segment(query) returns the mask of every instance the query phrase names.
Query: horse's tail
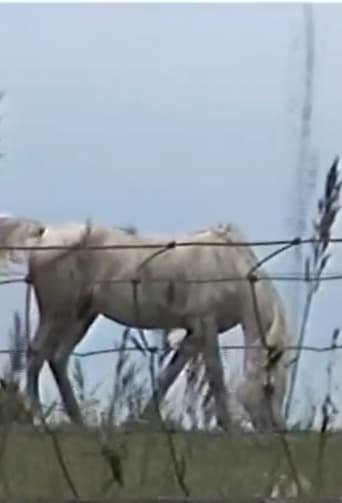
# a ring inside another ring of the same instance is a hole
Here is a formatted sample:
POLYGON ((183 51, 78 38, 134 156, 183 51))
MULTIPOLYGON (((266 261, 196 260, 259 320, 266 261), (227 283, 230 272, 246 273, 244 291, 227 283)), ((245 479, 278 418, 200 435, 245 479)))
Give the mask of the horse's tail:
POLYGON ((24 218, 15 218, 14 217, 0 217, 0 263, 6 264, 11 261, 22 264, 27 262, 31 255, 32 250, 39 250, 39 257, 38 264, 43 265, 61 259, 75 249, 85 244, 91 232, 91 227, 89 222, 82 224, 77 224, 71 223, 60 226, 48 226, 40 221, 24 218), (29 253, 22 253, 23 250, 27 252, 29 253))
POLYGON ((21 252, 25 249, 28 249, 33 246, 38 246, 41 238, 45 230, 45 225, 41 221, 23 218, 17 218, 9 216, 0 216, 0 264, 6 265, 10 261, 20 263, 24 263, 27 259, 27 255, 21 252))

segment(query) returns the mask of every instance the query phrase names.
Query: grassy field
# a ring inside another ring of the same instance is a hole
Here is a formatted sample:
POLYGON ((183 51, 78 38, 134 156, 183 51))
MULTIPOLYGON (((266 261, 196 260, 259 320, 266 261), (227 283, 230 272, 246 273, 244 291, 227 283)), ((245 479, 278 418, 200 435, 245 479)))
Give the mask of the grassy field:
MULTIPOLYGON (((56 431, 54 436, 38 430, 30 430, 12 426, 9 430, 0 428, 0 497, 13 496, 48 497, 71 497, 72 493, 56 453, 56 440, 71 479, 79 496, 83 498, 109 497, 114 495, 127 496, 180 496, 184 494, 178 482, 175 467, 191 496, 196 497, 231 495, 236 496, 263 495, 269 491, 270 479, 282 473, 290 473, 282 444, 277 436, 235 435, 194 433, 175 433, 170 436, 160 433, 111 431, 111 440, 108 444, 110 455, 106 459, 101 453, 100 436, 98 432, 84 432, 73 430, 56 431), (121 458, 124 486, 111 483, 112 469, 119 465, 112 456, 121 458), (171 443, 175 448, 175 454, 170 447, 171 443), (174 453, 178 459, 175 464, 174 453), (112 465, 107 461, 110 457, 112 465)), ((319 435, 311 433, 298 433, 289 435, 288 441, 297 470, 311 482, 316 495, 318 483, 322 495, 336 496, 342 493, 342 481, 340 461, 342 449, 342 434, 335 434, 327 437, 324 456, 318 467, 317 461, 320 445, 319 435)))

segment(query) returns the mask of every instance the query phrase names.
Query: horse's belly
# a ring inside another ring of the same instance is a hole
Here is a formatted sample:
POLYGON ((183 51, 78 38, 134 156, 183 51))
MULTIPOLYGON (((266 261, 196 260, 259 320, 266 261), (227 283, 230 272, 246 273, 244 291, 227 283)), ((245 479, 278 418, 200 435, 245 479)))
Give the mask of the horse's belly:
POLYGON ((118 284, 103 288, 97 288, 94 293, 94 297, 95 307, 98 313, 118 323, 129 326, 145 329, 174 328, 183 328, 184 322, 181 315, 171 310, 165 311, 159 303, 157 298, 153 298, 144 296, 139 296, 139 288, 134 292, 133 286, 121 285, 118 284))
POLYGON ((201 294, 201 287, 191 290, 184 296, 177 292, 177 302, 167 299, 167 287, 158 286, 151 288, 146 288, 142 285, 134 288, 131 284, 113 284, 98 285, 94 291, 94 301, 97 312, 110 319, 124 325, 146 329, 164 329, 189 328, 194 319, 207 316, 208 312, 214 316, 219 332, 224 331, 239 323, 239 307, 234 290, 226 289, 219 297, 215 289, 213 295, 207 295, 207 291, 201 294))

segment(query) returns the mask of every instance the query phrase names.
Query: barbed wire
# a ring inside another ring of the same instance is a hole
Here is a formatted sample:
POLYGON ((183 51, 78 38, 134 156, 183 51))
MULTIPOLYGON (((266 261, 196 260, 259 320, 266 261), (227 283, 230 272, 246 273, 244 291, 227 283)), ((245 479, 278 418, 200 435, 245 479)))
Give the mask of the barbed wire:
MULTIPOLYGON (((180 247, 212 247, 260 247, 293 246, 298 246, 302 245, 320 243, 321 239, 313 237, 302 238, 298 237, 286 238, 263 240, 252 240, 236 241, 232 240, 226 241, 193 241, 189 240, 185 241, 170 240, 162 242, 123 243, 101 244, 92 245, 81 242, 74 245, 1 245, 0 250, 5 251, 44 251, 67 250, 85 250, 90 251, 107 250, 152 249, 172 249, 180 247)), ((327 243, 338 244, 342 244, 342 237, 327 237, 327 243)))
MULTIPOLYGON (((247 274, 244 276, 232 276, 205 278, 185 278, 163 277, 132 277, 100 279, 92 279, 92 284, 104 284, 108 283, 119 284, 135 284, 139 282, 146 284, 151 283, 169 283, 171 282, 175 284, 200 284, 219 283, 245 281, 251 281, 247 274)), ((256 279, 257 281, 298 282, 310 283, 318 280, 315 276, 311 277, 305 274, 299 273, 274 273, 276 274, 258 275, 256 279)), ((14 277, 9 277, 0 273, 0 278, 4 275, 6 279, 0 279, 0 286, 21 283, 26 283, 30 280, 26 276, 14 277)), ((342 272, 332 272, 320 276, 319 282, 342 281, 342 272)), ((72 282, 83 281, 73 278, 72 282)))
MULTIPOLYGON (((122 351, 127 352, 143 352, 141 348, 134 346, 126 346, 124 350, 119 347, 105 348, 96 350, 82 351, 76 351, 72 353, 72 356, 82 358, 97 356, 108 354, 119 353, 122 351)), ((308 345, 300 347, 299 345, 290 345, 282 347, 282 350, 287 351, 292 351, 300 349, 304 351, 316 353, 324 353, 342 349, 342 344, 338 344, 334 346, 320 346, 308 345)), ((245 350, 259 350, 265 347, 262 345, 244 345, 220 345, 219 347, 220 351, 245 350)), ((149 353, 162 354, 166 351, 158 346, 149 345, 151 346, 144 346, 143 350, 149 353)), ((0 355, 7 355, 20 353, 25 354, 25 350, 20 351, 16 349, 2 348, 0 351, 0 355)), ((170 349, 175 352, 178 348, 177 347, 170 349)))

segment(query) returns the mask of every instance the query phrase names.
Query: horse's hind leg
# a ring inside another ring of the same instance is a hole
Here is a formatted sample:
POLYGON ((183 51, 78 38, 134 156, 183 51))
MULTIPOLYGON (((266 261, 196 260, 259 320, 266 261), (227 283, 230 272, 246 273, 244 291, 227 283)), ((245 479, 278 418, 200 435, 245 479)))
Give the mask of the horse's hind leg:
POLYGON ((95 319, 96 315, 90 315, 83 320, 75 322, 67 327, 67 337, 63 333, 63 345, 61 342, 55 352, 50 356, 49 361, 50 369, 53 375, 62 399, 66 411, 70 419, 75 423, 82 424, 82 415, 80 409, 67 373, 67 367, 70 355, 75 347, 82 339, 85 335, 88 329, 95 319))
POLYGON ((159 376, 156 388, 156 395, 149 400, 142 413, 142 417, 147 417, 155 407, 155 400, 157 399, 159 404, 163 400, 169 390, 191 357, 196 356, 199 351, 198 342, 190 331, 187 331, 184 337, 167 366, 159 376))
POLYGON ((53 340, 53 335, 55 331, 55 323, 48 319, 43 319, 41 318, 33 339, 29 344, 27 357, 26 386, 26 391, 31 407, 35 411, 40 410, 39 385, 39 375, 45 360, 47 359, 52 348, 51 345, 51 340, 53 340))
POLYGON ((202 338, 203 346, 203 356, 209 385, 215 401, 217 422, 224 430, 229 430, 231 426, 231 420, 226 395, 226 391, 224 383, 224 374, 219 350, 217 325, 211 317, 204 317, 196 323, 196 333, 202 338))
POLYGON ((71 384, 67 375, 67 366, 69 355, 63 355, 62 357, 58 355, 59 356, 53 357, 49 360, 50 369, 54 377, 56 384, 58 388, 66 411, 68 415, 72 421, 78 424, 83 424, 82 415, 76 398, 72 388, 71 384))

